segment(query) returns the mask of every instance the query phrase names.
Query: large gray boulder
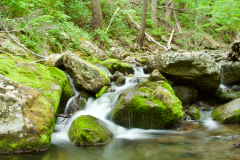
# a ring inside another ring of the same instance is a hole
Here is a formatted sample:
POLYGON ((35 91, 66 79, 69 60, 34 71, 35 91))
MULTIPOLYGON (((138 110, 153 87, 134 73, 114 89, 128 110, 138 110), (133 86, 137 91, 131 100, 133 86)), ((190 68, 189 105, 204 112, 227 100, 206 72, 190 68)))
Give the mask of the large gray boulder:
POLYGON ((1 74, 0 75, 0 145, 0 154, 2 153, 6 154, 11 153, 24 153, 34 151, 42 151, 47 149, 51 141, 52 129, 55 123, 54 124, 55 113, 54 109, 48 101, 36 90, 30 87, 20 85, 10 80, 1 74))
POLYGON ((210 90, 215 89, 217 89, 220 83, 221 78, 220 69, 217 63, 212 59, 210 55, 204 53, 196 52, 192 53, 188 52, 184 53, 170 53, 172 52, 164 54, 152 55, 147 57, 147 67, 149 71, 154 71, 152 70, 158 69, 164 76, 172 78, 181 82, 184 84, 188 84, 188 85, 210 90))
POLYGON ((163 81, 154 82, 146 81, 137 85, 134 90, 129 90, 124 92, 120 95, 118 104, 113 111, 113 120, 117 123, 125 127, 130 128, 156 129, 161 129, 171 127, 175 123, 182 118, 183 114, 182 113, 182 105, 180 100, 175 96, 171 86, 167 83, 163 81))
POLYGON ((240 97, 229 102, 218 108, 212 112, 212 118, 215 120, 219 121, 221 123, 227 124, 231 124, 240 123, 240 97))
POLYGON ((78 88, 86 90, 92 92, 96 93, 100 91, 104 86, 110 86, 110 79, 108 74, 104 71, 97 67, 78 57, 77 55, 73 54, 65 54, 63 57, 63 64, 66 69, 67 73, 73 78, 75 84, 78 88))

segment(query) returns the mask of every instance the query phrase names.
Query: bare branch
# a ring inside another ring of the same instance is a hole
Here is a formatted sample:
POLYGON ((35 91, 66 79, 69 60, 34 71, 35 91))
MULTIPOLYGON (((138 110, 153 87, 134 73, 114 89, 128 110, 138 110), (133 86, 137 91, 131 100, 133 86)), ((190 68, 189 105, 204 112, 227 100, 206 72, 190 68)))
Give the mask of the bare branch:
POLYGON ((114 14, 110 21, 110 22, 106 30, 106 34, 108 30, 116 14, 120 8, 121 7, 117 8, 117 9, 114 14))

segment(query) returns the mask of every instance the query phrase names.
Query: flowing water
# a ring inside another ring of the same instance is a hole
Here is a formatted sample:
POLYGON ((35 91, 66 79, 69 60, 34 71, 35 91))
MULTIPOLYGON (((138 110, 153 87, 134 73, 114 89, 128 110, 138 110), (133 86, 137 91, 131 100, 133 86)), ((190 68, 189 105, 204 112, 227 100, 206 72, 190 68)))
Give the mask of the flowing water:
POLYGON ((147 159, 156 160, 160 159, 167 160, 217 160, 240 159, 240 150, 232 145, 235 143, 240 143, 239 135, 240 131, 239 125, 221 125, 211 119, 211 111, 201 111, 201 117, 200 121, 181 121, 179 125, 175 129, 169 130, 145 130, 133 128, 129 129, 117 125, 111 121, 111 111, 117 103, 119 94, 124 91, 132 89, 138 83, 133 79, 143 79, 148 77, 149 75, 144 74, 142 68, 135 68, 135 78, 127 78, 125 86, 118 87, 113 85, 111 88, 115 89, 115 92, 107 93, 103 94, 99 99, 89 98, 86 108, 83 110, 76 112, 71 119, 63 121, 63 118, 58 117, 55 127, 56 132, 52 133, 52 139, 50 147, 46 152, 40 153, 33 153, 29 155, 18 155, 0 158, 1 159, 14 159, 30 160, 34 159, 45 160, 114 160, 142 160, 147 159), (103 146, 93 146, 81 147, 72 145, 68 138, 67 133, 72 121, 80 115, 92 115, 104 121, 107 125, 109 130, 113 132, 114 136, 113 140, 109 143, 103 146))

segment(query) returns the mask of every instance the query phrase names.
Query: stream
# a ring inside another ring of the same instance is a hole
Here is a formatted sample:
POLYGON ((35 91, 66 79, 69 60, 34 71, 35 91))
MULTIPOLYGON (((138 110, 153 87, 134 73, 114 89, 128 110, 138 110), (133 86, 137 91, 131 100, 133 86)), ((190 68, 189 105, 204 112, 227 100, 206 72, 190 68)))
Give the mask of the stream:
POLYGON ((104 160, 142 160, 149 159, 153 160, 157 159, 170 160, 234 160, 240 159, 240 150, 232 145, 235 143, 240 143, 239 135, 240 131, 239 125, 222 125, 211 119, 211 111, 201 111, 201 119, 197 121, 190 120, 186 121, 180 121, 180 125, 171 130, 146 130, 134 128, 125 128, 117 125, 111 121, 111 112, 117 103, 118 101, 118 97, 124 90, 131 90, 140 80, 148 78, 149 75, 143 73, 143 69, 139 67, 135 69, 134 77, 127 77, 125 86, 118 87, 112 84, 111 88, 115 89, 115 92, 109 92, 104 94, 99 98, 97 99, 90 97, 87 102, 86 108, 75 113, 71 119, 63 121, 63 118, 58 117, 52 137, 51 144, 49 148, 46 152, 34 153, 27 155, 13 155, 0 158, 0 159, 27 160, 97 160, 95 159, 104 160), (100 119, 106 123, 108 129, 112 131, 114 137, 111 142, 103 146, 74 146, 70 141, 67 135, 68 130, 75 119, 82 115, 91 115, 100 119))

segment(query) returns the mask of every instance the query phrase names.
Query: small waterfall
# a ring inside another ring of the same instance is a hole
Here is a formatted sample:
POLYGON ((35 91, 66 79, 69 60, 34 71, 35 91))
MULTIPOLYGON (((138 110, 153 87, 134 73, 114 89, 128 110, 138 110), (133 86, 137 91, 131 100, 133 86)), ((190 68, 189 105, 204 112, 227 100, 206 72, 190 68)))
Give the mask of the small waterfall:
POLYGON ((210 129, 215 129, 219 127, 218 123, 212 119, 211 115, 212 113, 212 111, 200 111, 201 116, 200 121, 202 121, 207 128, 210 129))
POLYGON ((221 64, 218 66, 220 67, 221 75, 221 82, 219 86, 220 89, 224 90, 228 89, 227 86, 224 85, 224 70, 221 64))
MULTIPOLYGON (((157 133, 161 134, 169 131, 158 130, 154 130, 132 129, 129 130, 121 126, 117 125, 107 118, 111 117, 109 116, 112 110, 116 105, 117 104, 119 95, 124 91, 130 89, 132 89, 137 83, 131 80, 137 77, 148 77, 149 75, 144 74, 143 69, 139 67, 138 67, 134 69, 135 71, 134 76, 136 77, 126 77, 126 82, 124 86, 111 86, 111 88, 115 89, 115 92, 109 92, 104 94, 100 97, 97 99, 90 97, 87 102, 86 108, 82 110, 77 111, 67 122, 67 124, 65 120, 63 123, 63 118, 59 117, 58 118, 55 126, 55 130, 61 131, 59 132, 54 132, 52 135, 52 143, 57 144, 65 143, 70 141, 67 134, 70 127, 73 121, 78 117, 82 115, 91 115, 105 122, 107 126, 108 129, 113 133, 116 138, 125 138, 129 139, 140 138, 151 138, 153 133, 155 134, 157 133)), ((132 114, 130 111, 129 119, 130 117, 129 125, 132 128, 133 124, 132 123, 131 116, 132 118, 132 114)), ((70 102, 68 102, 68 105, 70 105, 70 102)))

